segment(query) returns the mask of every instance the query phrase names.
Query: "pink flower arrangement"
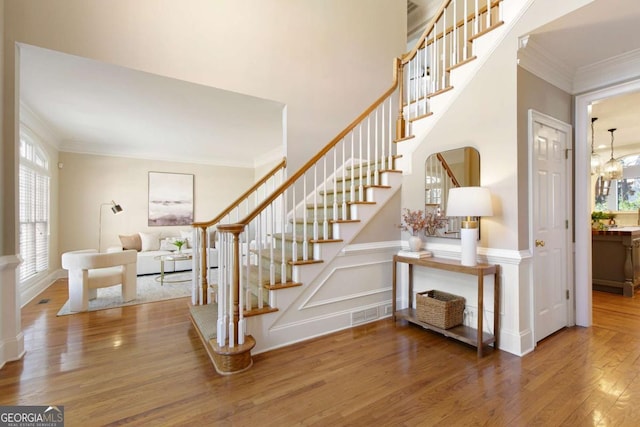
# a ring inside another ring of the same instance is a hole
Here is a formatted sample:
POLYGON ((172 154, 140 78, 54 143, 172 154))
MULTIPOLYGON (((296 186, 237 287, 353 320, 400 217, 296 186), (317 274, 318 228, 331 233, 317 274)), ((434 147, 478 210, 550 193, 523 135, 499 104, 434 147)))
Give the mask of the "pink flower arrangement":
POLYGON ((420 231, 426 228, 426 219, 422 210, 411 211, 410 209, 403 209, 401 225, 400 223, 399 227, 401 230, 410 232, 413 236, 420 231))
POLYGON ((407 231, 414 236, 419 232, 426 229, 428 235, 435 235, 437 229, 445 227, 447 222, 446 217, 441 216, 440 209, 436 212, 429 212, 425 214, 422 210, 410 211, 412 210, 404 208, 402 215, 402 221, 399 227, 402 231, 407 231))

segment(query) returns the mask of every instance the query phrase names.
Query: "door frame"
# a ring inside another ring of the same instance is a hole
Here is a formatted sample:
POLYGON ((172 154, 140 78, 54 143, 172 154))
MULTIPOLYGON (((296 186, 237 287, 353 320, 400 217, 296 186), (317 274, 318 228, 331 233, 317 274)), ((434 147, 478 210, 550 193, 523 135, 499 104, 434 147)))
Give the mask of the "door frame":
POLYGON ((565 179, 565 205, 568 211, 567 216, 568 225, 565 240, 566 251, 565 255, 566 269, 566 287, 569 291, 569 298, 565 301, 567 310, 566 325, 571 326, 575 324, 574 301, 573 281, 574 263, 572 239, 573 219, 572 186, 573 168, 571 157, 567 154, 574 150, 573 126, 553 117, 539 112, 533 109, 528 109, 528 192, 529 216, 530 220, 528 225, 529 231, 529 252, 532 260, 530 274, 531 325, 533 330, 533 334, 535 338, 536 316, 536 305, 534 288, 535 284, 535 249, 533 195, 534 177, 534 122, 540 122, 551 127, 563 129, 567 136, 567 144, 565 148, 567 155, 565 179))
POLYGON ((575 144, 575 168, 574 172, 575 190, 575 213, 574 217, 575 229, 575 301, 576 313, 575 320, 577 325, 587 327, 592 325, 592 268, 591 225, 590 174, 590 147, 588 133, 590 126, 590 104, 599 100, 632 92, 640 91, 640 79, 628 82, 614 85, 577 96, 575 100, 575 141, 585 141, 579 144, 575 144), (581 269, 576 266, 586 266, 581 269))

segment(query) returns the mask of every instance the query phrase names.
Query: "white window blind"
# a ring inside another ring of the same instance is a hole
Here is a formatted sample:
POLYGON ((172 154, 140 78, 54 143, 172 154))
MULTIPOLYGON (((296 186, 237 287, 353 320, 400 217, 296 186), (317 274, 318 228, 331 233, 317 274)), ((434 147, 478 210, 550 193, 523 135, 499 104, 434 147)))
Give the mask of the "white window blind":
POLYGON ((21 158, 19 172, 19 236, 20 252, 23 262, 20 267, 20 281, 22 282, 48 269, 49 249, 49 211, 50 179, 48 175, 48 162, 42 150, 25 136, 21 134, 20 149, 21 158))

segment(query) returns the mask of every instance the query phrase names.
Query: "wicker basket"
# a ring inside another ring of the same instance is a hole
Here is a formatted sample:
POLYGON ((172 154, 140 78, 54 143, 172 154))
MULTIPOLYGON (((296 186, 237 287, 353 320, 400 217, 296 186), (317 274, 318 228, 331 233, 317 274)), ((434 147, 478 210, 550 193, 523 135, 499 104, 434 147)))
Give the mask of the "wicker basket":
POLYGON ((465 299, 462 297, 436 290, 430 290, 416 294, 416 315, 418 320, 433 325, 442 329, 448 329, 463 323, 463 316, 465 305, 465 299))

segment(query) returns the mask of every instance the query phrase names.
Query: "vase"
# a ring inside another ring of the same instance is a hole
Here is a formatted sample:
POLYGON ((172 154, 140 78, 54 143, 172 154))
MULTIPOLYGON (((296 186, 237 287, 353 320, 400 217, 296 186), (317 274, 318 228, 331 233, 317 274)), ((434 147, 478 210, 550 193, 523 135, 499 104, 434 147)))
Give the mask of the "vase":
POLYGON ((422 246, 422 240, 417 236, 410 236, 408 240, 409 247, 412 252, 416 252, 420 250, 422 246))

